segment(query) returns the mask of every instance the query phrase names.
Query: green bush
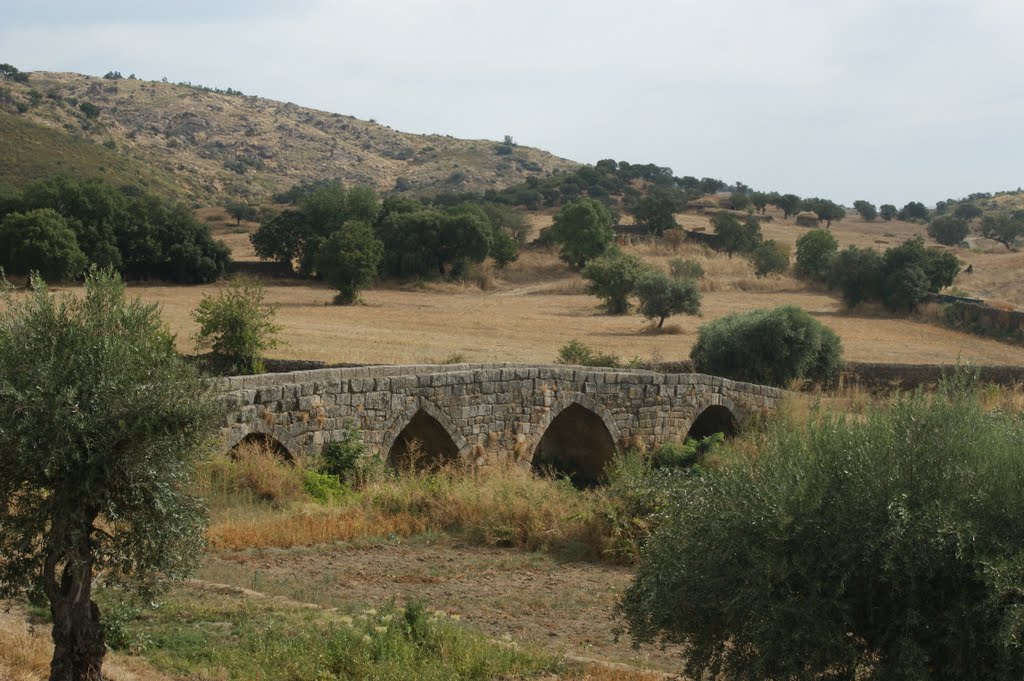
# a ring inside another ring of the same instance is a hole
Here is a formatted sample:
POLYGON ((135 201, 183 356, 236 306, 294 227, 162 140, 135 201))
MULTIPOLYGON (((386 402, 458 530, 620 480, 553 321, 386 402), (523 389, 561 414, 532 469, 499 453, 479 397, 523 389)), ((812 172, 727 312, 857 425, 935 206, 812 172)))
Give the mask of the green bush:
POLYGON ((344 495, 344 489, 341 482, 337 476, 305 469, 302 474, 302 484, 304 492, 309 496, 320 503, 327 504, 344 495))
POLYGON ((616 355, 601 353, 573 338, 570 342, 560 348, 557 363, 562 364, 580 366, 607 367, 613 368, 622 366, 621 361, 616 355))
POLYGON ((722 455, 717 466, 703 475, 678 478, 664 506, 663 519, 643 550, 639 569, 620 606, 632 636, 641 643, 656 640, 682 644, 686 650, 685 672, 692 678, 728 678, 736 681, 840 679, 871 681, 1013 681, 1024 677, 1024 548, 1024 457, 1019 456, 1024 423, 1015 416, 983 413, 974 393, 947 383, 938 395, 913 394, 854 417, 822 414, 806 423, 775 423, 759 440, 756 457, 735 450, 722 455))
POLYGON ((640 313, 650 320, 658 319, 657 328, 661 329, 666 318, 676 314, 696 315, 700 313, 701 295, 696 280, 674 278, 660 271, 648 271, 639 278, 636 284, 636 294, 640 302, 640 313))
POLYGON ((861 302, 880 298, 882 294, 882 257, 874 248, 862 248, 852 245, 834 256, 827 278, 828 287, 839 290, 845 304, 852 308, 861 302))
POLYGON ((236 278, 229 283, 228 287, 215 296, 204 296, 192 317, 201 327, 194 337, 198 348, 211 350, 213 367, 221 373, 230 374, 261 373, 264 369, 261 353, 278 345, 275 335, 281 328, 272 322, 276 308, 263 304, 265 292, 263 285, 255 280, 236 278))
POLYGON ((928 234, 938 242, 945 245, 954 246, 958 245, 964 241, 969 232, 969 227, 967 221, 961 218, 955 216, 945 215, 933 219, 929 224, 927 230, 928 234))
POLYGON ((764 277, 770 274, 778 274, 783 273, 789 268, 789 247, 774 240, 768 240, 756 247, 750 254, 750 259, 755 269, 756 277, 764 277))
POLYGON ((674 258, 669 263, 670 274, 675 278, 680 279, 700 279, 704 276, 705 272, 702 266, 697 261, 681 258, 674 258))
POLYGON ((725 316, 701 326, 690 356, 697 371, 738 380, 784 387, 795 379, 805 379, 824 384, 831 383, 838 375, 842 360, 842 349, 838 335, 796 306, 784 306, 769 310, 758 310, 725 316))
POLYGON ((342 482, 357 487, 365 482, 365 467, 369 457, 361 429, 350 421, 346 421, 342 430, 341 437, 337 440, 326 443, 322 449, 319 470, 322 473, 334 476, 342 482))
POLYGON ((87 259, 78 246, 75 234, 63 217, 53 209, 39 209, 21 213, 10 213, 0 223, 0 265, 6 268, 8 272, 26 275, 35 270, 45 279, 60 281, 74 280, 82 274, 87 266, 87 259))
POLYGON ((588 281, 587 292, 604 300, 607 314, 623 314, 629 311, 630 306, 629 297, 634 291, 638 282, 645 274, 649 268, 638 256, 626 254, 615 248, 610 252, 587 263, 582 272, 582 276, 588 281))
POLYGON ((795 268, 797 275, 802 278, 817 281, 824 281, 830 270, 832 262, 838 250, 838 241, 829 231, 822 229, 811 229, 796 240, 796 263, 795 268))

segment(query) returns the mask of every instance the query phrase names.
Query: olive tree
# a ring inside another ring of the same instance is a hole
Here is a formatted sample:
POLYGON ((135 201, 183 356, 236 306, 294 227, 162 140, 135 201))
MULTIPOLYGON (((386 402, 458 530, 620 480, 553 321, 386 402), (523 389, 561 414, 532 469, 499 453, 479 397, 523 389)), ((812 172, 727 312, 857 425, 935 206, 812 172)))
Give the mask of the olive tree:
POLYGON ((696 315, 700 313, 701 296, 697 280, 673 277, 660 271, 651 270, 644 273, 638 280, 635 288, 640 304, 640 312, 648 319, 658 319, 657 328, 661 329, 667 317, 677 314, 696 315))
POLYGON ((278 342, 275 336, 280 328, 272 321, 277 308, 264 304, 265 290, 260 281, 244 278, 235 278, 216 296, 204 296, 192 316, 200 327, 194 338, 198 348, 211 350, 211 363, 216 371, 227 374, 242 374, 261 373, 264 369, 262 353, 276 346, 278 342))
POLYGON ((559 257, 574 267, 581 268, 590 260, 605 253, 613 242, 612 216, 604 205, 592 199, 579 199, 564 206, 555 217, 551 229, 552 239, 561 246, 559 257))
POLYGON ((608 314, 625 314, 630 308, 629 297, 634 291, 638 281, 648 268, 642 260, 635 255, 623 253, 616 248, 613 252, 590 261, 582 271, 582 276, 589 281, 587 292, 605 300, 605 307, 608 314))
POLYGON ((51 681, 99 681, 105 653, 104 630, 100 610, 92 598, 93 583, 101 573, 104 581, 150 596, 164 581, 188 575, 203 547, 204 512, 200 500, 190 494, 195 460, 208 448, 218 416, 217 404, 195 369, 181 359, 155 305, 125 299, 123 284, 115 273, 94 271, 87 276, 84 296, 54 297, 41 279, 34 278, 34 292, 26 298, 6 294, 5 309, 0 314, 0 598, 40 592, 49 603, 54 645, 50 676, 51 681))

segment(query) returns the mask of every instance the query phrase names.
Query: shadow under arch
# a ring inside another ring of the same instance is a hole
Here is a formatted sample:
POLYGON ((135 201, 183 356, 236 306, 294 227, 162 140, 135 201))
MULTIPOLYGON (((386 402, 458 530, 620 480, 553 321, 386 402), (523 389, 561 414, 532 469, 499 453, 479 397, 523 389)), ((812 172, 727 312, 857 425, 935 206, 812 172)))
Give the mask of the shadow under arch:
POLYGON ((600 482, 606 465, 610 462, 617 452, 616 438, 608 426, 609 421, 598 413, 597 409, 585 406, 577 399, 564 405, 561 409, 549 413, 550 418, 533 452, 532 465, 534 470, 542 473, 551 472, 567 476, 577 487, 587 487, 596 485, 600 482))
POLYGON ((732 437, 737 433, 739 424, 736 409, 730 400, 720 397, 716 400, 705 403, 702 409, 687 431, 687 439, 702 439, 721 432, 727 437, 732 437))
POLYGON ((385 434, 381 449, 381 453, 389 464, 398 468, 428 469, 459 461, 467 447, 466 441, 448 416, 431 402, 421 397, 395 418, 385 434))
POLYGON ((278 440, 270 434, 259 432, 250 432, 235 443, 229 450, 229 455, 234 459, 238 454, 239 450, 249 447, 261 449, 272 453, 279 458, 290 463, 294 463, 294 458, 290 451, 278 440))
POLYGON ((231 453, 235 452, 241 443, 246 442, 251 443, 255 442, 268 446, 286 460, 293 461, 302 453, 302 449, 292 436, 283 429, 272 426, 262 421, 255 421, 242 430, 236 430, 229 435, 224 443, 224 451, 231 453))

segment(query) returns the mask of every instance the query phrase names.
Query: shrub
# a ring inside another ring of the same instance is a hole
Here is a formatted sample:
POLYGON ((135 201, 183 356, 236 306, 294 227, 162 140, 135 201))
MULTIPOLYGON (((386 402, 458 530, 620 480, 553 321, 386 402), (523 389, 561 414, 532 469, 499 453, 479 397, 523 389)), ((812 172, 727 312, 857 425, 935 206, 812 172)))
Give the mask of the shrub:
MULTIPOLYGON (((582 268, 588 261, 605 253, 611 245, 614 237, 611 214, 603 204, 592 199, 579 199, 564 206, 555 217, 551 229, 551 239, 560 246, 560 257, 573 267, 582 268)), ((564 185, 561 192, 565 193, 564 185)))
POLYGON ((884 293, 883 302, 888 309, 897 312, 907 313, 916 309, 928 296, 929 281, 923 269, 916 264, 910 264, 893 272, 886 277, 884 284, 884 293))
POLYGON ((703 277, 705 272, 702 266, 697 261, 680 258, 675 258, 669 262, 670 275, 678 279, 699 279, 703 277))
POLYGON ((713 216, 711 220, 715 233, 718 237, 722 250, 731 255, 738 252, 743 253, 751 251, 761 243, 762 238, 759 221, 751 215, 742 222, 730 213, 721 212, 713 216))
POLYGON ((674 278, 660 271, 649 271, 639 278, 636 284, 636 293, 640 303, 640 313, 649 319, 658 319, 657 328, 661 329, 667 317, 677 314, 697 315, 700 311, 701 295, 696 280, 674 278))
POLYGON ((377 468, 378 459, 369 455, 365 443, 361 429, 351 421, 346 421, 339 439, 325 444, 321 453, 319 471, 337 478, 343 483, 357 488, 376 478, 379 472, 377 468))
POLYGON ((875 249, 850 246, 833 257, 827 279, 829 287, 840 291, 845 304, 852 308, 861 302, 880 298, 882 289, 882 257, 875 249))
POLYGON ((701 326, 690 355, 697 371, 743 381, 779 386, 785 386, 795 379, 805 379, 821 383, 831 383, 839 374, 842 351, 840 340, 835 333, 798 307, 786 306, 770 309, 728 315, 701 326))
POLYGON ((756 277, 764 277, 770 274, 784 273, 789 268, 789 247, 774 240, 769 240, 762 243, 751 252, 750 259, 754 266, 756 277))
POLYGON ((817 281, 824 281, 830 270, 832 261, 838 250, 838 241, 830 232, 823 229, 814 229, 802 235, 796 240, 796 261, 795 268, 797 275, 802 278, 817 281))
POLYGON ((330 503, 344 495, 344 489, 338 477, 310 470, 302 470, 302 486, 305 493, 314 500, 324 504, 330 503))
POLYGON ((569 365, 601 367, 618 367, 622 366, 618 357, 611 354, 601 353, 573 338, 570 342, 560 348, 556 363, 569 365))
POLYGON ((281 329, 272 320, 276 310, 273 306, 264 305, 265 290, 262 284, 255 280, 236 278, 229 283, 228 287, 216 296, 204 296, 192 317, 201 327, 194 337, 198 348, 211 350, 213 367, 221 373, 234 374, 261 373, 264 369, 262 354, 265 350, 276 347, 278 342, 274 335, 281 329))
POLYGON ((932 220, 927 229, 928 234, 939 243, 952 246, 959 245, 967 236, 969 232, 969 228, 966 221, 958 217, 946 215, 938 217, 932 220))
POLYGON ((804 424, 778 422, 760 439, 755 457, 731 450, 707 475, 679 478, 664 504, 663 519, 643 550, 638 573, 619 606, 634 640, 680 643, 686 648, 685 673, 692 678, 767 679, 828 679, 962 681, 1011 681, 1024 676, 1024 622, 1020 615, 1024 578, 1024 458, 1019 456, 1024 424, 1014 416, 983 413, 973 393, 947 384, 936 397, 914 394, 854 417, 823 414, 804 424))
POLYGON ((629 297, 634 291, 638 281, 648 269, 642 260, 635 255, 626 254, 616 249, 613 252, 590 261, 583 269, 582 276, 589 281, 587 292, 604 300, 607 314, 623 314, 629 311, 630 306, 629 297))
POLYGON ((377 238, 371 225, 362 220, 349 220, 319 245, 316 251, 315 264, 317 270, 338 293, 333 301, 337 304, 351 304, 357 301, 359 291, 371 285, 376 277, 384 254, 382 242, 377 238))

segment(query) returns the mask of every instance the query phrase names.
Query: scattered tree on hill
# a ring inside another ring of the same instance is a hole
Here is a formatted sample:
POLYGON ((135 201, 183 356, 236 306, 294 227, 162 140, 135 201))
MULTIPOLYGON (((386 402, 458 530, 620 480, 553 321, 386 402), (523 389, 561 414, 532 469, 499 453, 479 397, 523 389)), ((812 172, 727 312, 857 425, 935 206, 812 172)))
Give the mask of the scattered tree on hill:
POLYGON ((788 269, 790 250, 788 246, 774 240, 767 240, 756 247, 750 254, 750 259, 754 266, 756 276, 760 278, 772 274, 784 273, 788 269))
POLYGON ((560 257, 574 267, 581 268, 590 260, 605 253, 613 242, 612 216, 604 205, 592 199, 581 199, 565 205, 555 217, 551 229, 552 240, 561 246, 560 257))
POLYGON ((98 106, 89 102, 81 102, 78 107, 83 114, 85 115, 87 119, 95 119, 99 117, 101 110, 98 106))
POLYGON ((879 209, 879 213, 883 220, 887 222, 895 219, 898 215, 898 210, 893 204, 882 204, 879 209))
POLYGON ((194 338, 197 348, 211 350, 211 364, 217 372, 230 375, 263 373, 263 352, 278 346, 276 335, 280 329, 273 321, 277 308, 264 304, 265 290, 260 281, 244 278, 234 278, 218 295, 205 295, 192 315, 200 327, 194 338))
POLYGON ((4 63, 0 65, 0 77, 6 78, 18 83, 27 83, 29 80, 29 75, 26 73, 21 71, 12 65, 10 64, 4 63))
POLYGON ((302 250, 305 244, 307 236, 307 229, 305 217, 299 210, 287 209, 264 221, 257 230, 250 235, 250 240, 258 257, 265 260, 273 260, 291 265, 293 261, 302 257, 302 250))
POLYGON ((648 319, 658 319, 657 328, 662 328, 666 317, 678 314, 698 315, 700 311, 701 296, 696 280, 672 277, 658 270, 646 270, 636 282, 635 292, 639 300, 639 311, 648 319))
POLYGON ((759 191, 755 191, 750 194, 749 197, 752 204, 761 215, 765 215, 766 206, 773 202, 773 198, 771 194, 759 191))
POLYGON ((226 211, 232 218, 236 220, 236 226, 238 226, 242 220, 251 221, 255 220, 259 216, 259 212, 256 206, 239 202, 231 202, 226 207, 226 211))
POLYGON ((715 178, 705 177, 700 180, 697 189, 703 194, 713 194, 721 190, 726 186, 725 182, 715 178))
POLYGON ((736 191, 730 194, 728 201, 728 207, 733 210, 742 211, 747 209, 751 204, 751 198, 745 193, 736 191))
POLYGON ((490 255, 493 259, 495 264, 499 269, 503 269, 508 265, 517 260, 519 256, 519 245, 517 241, 505 231, 500 229, 495 229, 492 234, 490 250, 490 255))
POLYGON ((337 304, 348 305, 357 301, 359 291, 371 285, 376 277, 383 257, 383 245, 376 235, 371 224, 361 220, 349 220, 321 244, 317 252, 316 263, 317 273, 339 292, 333 301, 337 304))
POLYGON ((759 245, 762 239, 760 225, 756 218, 750 216, 742 222, 732 214, 723 212, 715 215, 711 218, 712 224, 722 249, 731 256, 735 253, 746 253, 751 251, 759 245))
POLYGON ((969 222, 970 221, 981 217, 983 213, 982 209, 974 203, 962 203, 957 205, 954 211, 954 216, 958 218, 969 222))
POLYGON ((634 291, 639 280, 649 268, 635 255, 625 253, 613 248, 609 253, 590 260, 583 269, 582 276, 589 282, 587 292, 604 300, 606 312, 610 314, 626 314, 630 307, 629 297, 634 291))
POLYGON ((874 221, 878 216, 878 212, 874 204, 863 200, 856 200, 853 205, 854 208, 865 221, 874 221))
POLYGON ((934 218, 928 225, 927 231, 930 236, 941 244, 953 246, 958 245, 963 242, 969 232, 969 228, 966 221, 953 215, 947 215, 934 218))
POLYGON ((101 574, 105 584, 123 586, 151 600, 163 582, 187 576, 202 554, 204 517, 203 503, 191 494, 195 463, 212 447, 220 408, 195 369, 177 355, 172 336, 160 320, 157 305, 125 300, 123 283, 112 272, 94 272, 87 276, 84 297, 54 298, 41 279, 34 280, 34 293, 26 299, 9 299, 0 315, 0 584, 0 599, 41 593, 48 602, 54 646, 49 678, 64 680, 101 679, 106 646, 101 611, 93 599, 93 586, 101 574))
POLYGON ((1019 215, 999 214, 985 215, 981 222, 980 233, 984 238, 990 239, 1002 244, 1009 250, 1024 237, 1024 217, 1019 215))
POLYGON ((830 232, 822 229, 814 229, 802 235, 796 240, 796 263, 795 268, 797 275, 803 278, 816 281, 824 281, 832 265, 832 261, 838 250, 838 241, 830 232))
POLYGON ((87 259, 78 246, 75 234, 61 215, 52 209, 38 209, 23 213, 11 213, 0 224, 0 265, 9 273, 27 275, 33 270, 46 278, 59 281, 75 280, 83 273, 87 265, 87 259))
POLYGON ((929 280, 923 269, 919 265, 911 263, 889 273, 884 280, 883 287, 883 302, 888 309, 895 312, 906 313, 914 311, 928 297, 929 280))
POLYGON ((684 197, 675 190, 667 188, 657 188, 645 196, 627 205, 628 212, 634 217, 636 224, 640 225, 649 233, 660 237, 666 230, 678 227, 673 214, 682 208, 684 197))
POLYGON ((897 217, 901 220, 907 221, 916 220, 927 220, 929 216, 928 208, 923 203, 912 201, 906 204, 903 208, 899 210, 897 217))
POLYGON ((826 228, 830 228, 832 221, 840 221, 845 217, 846 213, 845 209, 840 205, 830 200, 819 198, 809 198, 802 201, 802 210, 815 212, 820 219, 826 221, 826 228))
POLYGON ((773 309, 727 315, 701 326, 690 355, 698 372, 749 382, 785 387, 797 378, 830 384, 839 374, 842 351, 841 344, 835 333, 798 307, 787 306, 773 309))
POLYGON ((882 275, 883 267, 882 256, 873 248, 850 247, 837 253, 831 260, 831 266, 827 274, 827 281, 830 288, 838 289, 846 306, 852 308, 864 301, 877 300, 882 297, 882 275))
POLYGON ((797 213, 801 210, 802 200, 800 197, 794 194, 786 194, 775 197, 774 203, 784 214, 784 218, 787 219, 797 213))

